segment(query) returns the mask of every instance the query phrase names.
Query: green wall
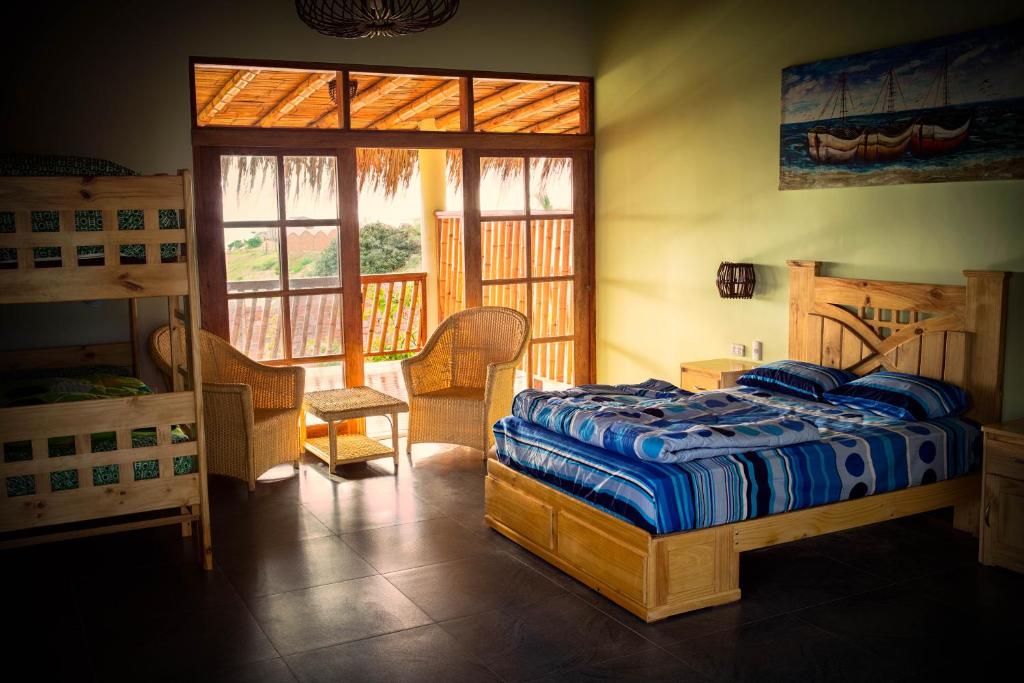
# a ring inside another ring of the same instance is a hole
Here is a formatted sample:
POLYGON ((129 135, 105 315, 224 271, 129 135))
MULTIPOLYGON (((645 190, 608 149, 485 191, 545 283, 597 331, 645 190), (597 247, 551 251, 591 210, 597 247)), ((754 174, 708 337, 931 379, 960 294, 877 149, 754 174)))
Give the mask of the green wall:
POLYGON ((784 261, 795 258, 823 260, 826 275, 962 284, 961 269, 1016 270, 1011 287, 1004 412, 1007 417, 1024 417, 1024 204, 1024 182, 976 182, 781 192, 777 189, 781 70, 787 66, 997 24, 1023 15, 1018 3, 854 2, 603 2, 596 27, 597 363, 599 381, 635 381, 651 376, 677 379, 679 361, 728 356, 730 342, 764 341, 766 360, 786 357, 788 278, 784 261), (713 284, 717 267, 722 260, 757 263, 758 289, 753 300, 720 300, 713 284))

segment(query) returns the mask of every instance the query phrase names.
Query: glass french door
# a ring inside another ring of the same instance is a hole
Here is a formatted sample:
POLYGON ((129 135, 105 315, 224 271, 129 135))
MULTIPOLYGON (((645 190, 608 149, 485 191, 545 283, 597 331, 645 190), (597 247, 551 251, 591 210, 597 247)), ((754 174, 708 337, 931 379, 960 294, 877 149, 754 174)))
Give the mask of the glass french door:
POLYGON ((343 387, 346 355, 357 354, 361 363, 361 349, 345 347, 343 272, 347 266, 341 246, 343 214, 339 193, 339 157, 334 154, 291 155, 270 153, 257 155, 229 154, 220 155, 220 180, 228 327, 231 344, 250 357, 271 364, 314 364, 313 369, 324 370, 308 378, 313 389, 321 383, 343 387))
MULTIPOLYGON (((480 155, 477 194, 478 216, 472 201, 467 202, 467 231, 479 220, 480 304, 511 307, 524 313, 531 321, 531 342, 519 376, 519 387, 555 389, 591 381, 590 353, 589 212, 586 201, 589 159, 581 154, 518 154, 480 155)), ((467 238, 467 262, 475 245, 467 238)), ((467 288, 473 287, 472 278, 467 278, 467 288)))

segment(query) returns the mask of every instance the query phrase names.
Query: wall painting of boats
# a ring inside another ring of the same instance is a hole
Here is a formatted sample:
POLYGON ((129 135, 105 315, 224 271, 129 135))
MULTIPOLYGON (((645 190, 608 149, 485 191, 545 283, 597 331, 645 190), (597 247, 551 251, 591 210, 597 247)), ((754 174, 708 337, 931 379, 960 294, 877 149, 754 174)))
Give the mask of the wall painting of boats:
POLYGON ((824 188, 917 183, 1024 178, 1024 22, 1017 23, 859 54, 790 67, 782 71, 782 108, 780 152, 780 189, 824 188))

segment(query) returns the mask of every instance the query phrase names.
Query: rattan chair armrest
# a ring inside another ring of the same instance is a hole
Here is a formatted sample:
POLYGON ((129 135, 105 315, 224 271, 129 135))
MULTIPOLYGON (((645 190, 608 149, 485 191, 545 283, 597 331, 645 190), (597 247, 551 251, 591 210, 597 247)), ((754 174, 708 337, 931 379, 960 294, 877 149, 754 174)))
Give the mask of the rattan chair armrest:
POLYGON ((216 419, 210 421, 216 424, 232 423, 237 424, 252 424, 254 420, 254 407, 250 385, 239 383, 221 383, 203 382, 203 391, 204 409, 209 416, 211 412, 216 419))
POLYGON ((507 396, 507 401, 511 406, 511 397, 514 391, 515 372, 522 359, 517 358, 511 361, 489 364, 487 368, 484 397, 485 402, 490 406, 493 398, 507 396))

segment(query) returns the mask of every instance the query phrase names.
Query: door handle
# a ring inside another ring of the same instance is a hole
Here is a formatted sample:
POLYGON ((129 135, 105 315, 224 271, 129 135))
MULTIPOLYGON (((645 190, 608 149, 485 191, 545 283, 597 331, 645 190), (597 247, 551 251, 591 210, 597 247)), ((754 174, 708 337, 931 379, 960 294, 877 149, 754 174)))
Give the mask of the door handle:
POLYGON ((988 503, 985 507, 984 514, 984 523, 986 527, 990 527, 990 514, 992 506, 992 503, 988 503))

